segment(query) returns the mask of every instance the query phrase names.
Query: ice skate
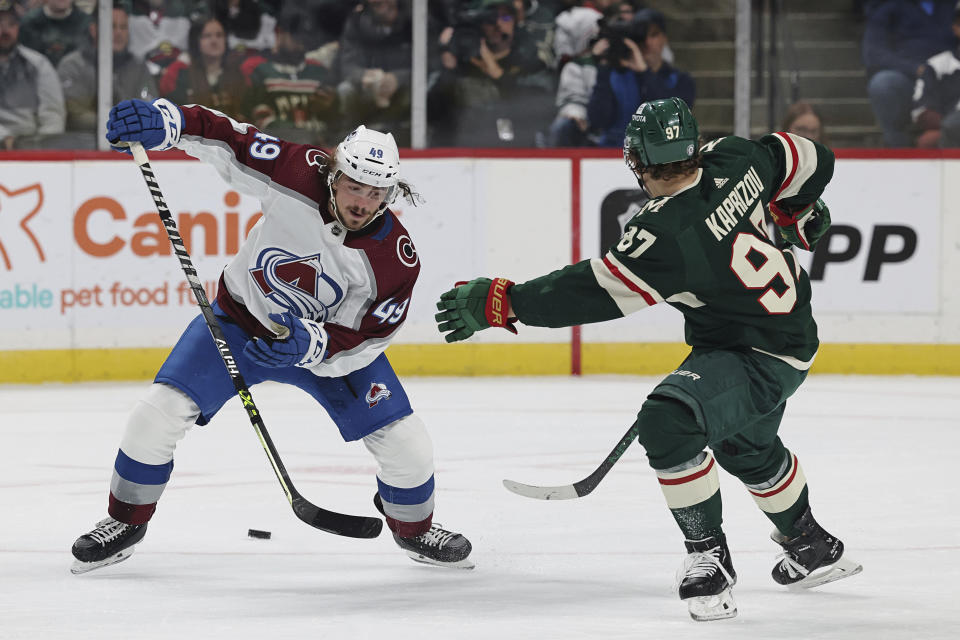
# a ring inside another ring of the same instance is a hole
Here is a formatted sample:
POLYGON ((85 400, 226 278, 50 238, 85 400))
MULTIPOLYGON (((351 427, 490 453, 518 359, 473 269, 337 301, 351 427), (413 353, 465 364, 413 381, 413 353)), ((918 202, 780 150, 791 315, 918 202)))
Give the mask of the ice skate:
MULTIPOLYGON (((466 569, 472 569, 475 565, 468 557, 472 550, 472 545, 466 537, 459 533, 446 530, 439 523, 433 523, 428 531, 418 536, 412 537, 402 537, 393 532, 394 540, 405 552, 410 558, 417 562, 437 566, 466 569)), ((375 494, 374 501, 376 508, 385 515, 382 502, 379 494, 375 494)))
POLYGON ((433 523, 429 531, 419 536, 408 538, 394 534, 394 540, 414 561, 437 566, 466 569, 472 569, 475 565, 468 557, 472 550, 472 546, 468 539, 461 534, 446 530, 439 524, 433 523))
POLYGON ((811 588, 854 575, 862 571, 862 565, 844 556, 844 545, 839 539, 825 531, 816 521, 809 507, 793 526, 802 533, 791 539, 776 530, 771 534, 771 538, 785 549, 777 558, 778 562, 772 570, 772 577, 777 583, 793 588, 811 588))
POLYGON ((722 533, 719 537, 711 537, 696 541, 685 540, 685 544, 688 554, 677 576, 680 599, 687 603, 690 616, 696 621, 707 621, 731 618, 737 616, 737 608, 732 593, 732 588, 736 582, 736 573, 733 568, 725 537, 722 533))
POLYGON ((103 567, 118 563, 130 557, 136 544, 140 542, 144 536, 147 528, 147 523, 139 525, 128 525, 108 517, 98 522, 93 530, 79 537, 72 546, 72 553, 75 559, 70 571, 74 574, 82 574, 103 567))

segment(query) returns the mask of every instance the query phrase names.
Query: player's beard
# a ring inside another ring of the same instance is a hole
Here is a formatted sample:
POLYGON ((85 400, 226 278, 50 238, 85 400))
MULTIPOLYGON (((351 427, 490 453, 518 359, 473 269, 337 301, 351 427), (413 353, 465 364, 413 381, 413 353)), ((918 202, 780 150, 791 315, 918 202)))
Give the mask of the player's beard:
POLYGON ((371 214, 372 212, 362 208, 354 207, 347 210, 350 214, 363 218, 358 222, 356 227, 351 227, 351 230, 358 230, 366 226, 371 220, 371 214))
POLYGON ((6 57, 10 55, 16 48, 17 44, 17 40, 12 40, 2 39, 0 42, 0 56, 6 57))

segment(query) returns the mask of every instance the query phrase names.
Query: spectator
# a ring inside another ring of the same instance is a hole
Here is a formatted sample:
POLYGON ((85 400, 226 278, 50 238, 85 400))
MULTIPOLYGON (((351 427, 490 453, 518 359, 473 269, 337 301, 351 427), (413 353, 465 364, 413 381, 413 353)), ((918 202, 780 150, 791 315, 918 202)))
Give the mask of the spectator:
POLYGON ((294 12, 283 12, 277 20, 275 48, 267 58, 259 57, 250 58, 244 64, 253 96, 250 113, 253 124, 263 132, 297 143, 324 145, 334 142, 337 132, 337 108, 334 76, 330 70, 307 56, 301 14, 294 12))
POLYGON ((536 47, 538 57, 551 69, 556 69, 559 63, 554 54, 555 19, 563 7, 557 0, 512 0, 516 13, 516 25, 524 29, 536 47))
POLYGON ((595 62, 590 54, 591 44, 599 32, 598 22, 603 16, 597 10, 585 7, 573 7, 556 17, 556 36, 554 43, 556 58, 565 62, 561 68, 555 105, 560 108, 550 128, 550 146, 559 147, 585 146, 592 143, 586 136, 590 126, 587 117, 587 108, 596 80, 597 70, 595 62))
POLYGON ((953 48, 955 42, 949 26, 952 20, 955 0, 887 0, 866 6, 866 23, 863 41, 863 59, 869 77, 868 92, 874 113, 883 132, 883 143, 889 147, 911 146, 910 119, 913 92, 917 78, 925 61, 936 53, 953 48))
POLYGON ((241 121, 246 119, 244 99, 247 93, 247 84, 236 61, 228 55, 226 33, 223 25, 218 19, 212 17, 192 23, 188 37, 189 61, 179 60, 170 65, 164 73, 160 83, 160 89, 163 96, 178 104, 202 104, 213 108, 241 121))
POLYGON ((65 55, 75 50, 87 41, 90 16, 75 8, 73 0, 44 0, 43 5, 32 9, 23 16, 21 24, 21 44, 45 55, 55 68, 65 55))
POLYGON ((430 18, 437 24, 440 29, 453 28, 458 22, 461 9, 459 0, 435 0, 428 3, 428 10, 430 18))
MULTIPOLYGON (((345 23, 356 7, 358 0, 299 0, 295 3, 287 0, 283 9, 284 14, 294 13, 298 14, 301 27, 300 37, 308 53, 308 57, 315 58, 311 53, 317 49, 338 42, 342 35, 345 23)), ((435 3, 431 0, 430 5, 435 3)))
POLYGON ((607 10, 609 18, 619 18, 627 21, 631 21, 638 10, 644 8, 641 3, 630 0, 622 0, 611 5, 607 10))
POLYGON ((133 0, 130 18, 130 50, 135 56, 144 58, 152 74, 159 78, 167 67, 175 61, 188 47, 188 39, 191 20, 205 15, 207 11, 206 3, 202 0, 133 0))
POLYGON ((410 144, 410 88, 412 57, 412 36, 409 3, 405 0, 363 0, 356 11, 347 20, 340 43, 340 69, 342 80, 338 87, 340 106, 346 128, 351 129, 356 123, 365 122, 375 129, 392 131, 402 147, 410 144))
MULTIPOLYGON (((953 148, 960 147, 960 46, 937 54, 926 61, 916 87, 914 105, 912 115, 921 132, 917 141, 917 146, 930 148, 935 147, 953 148)), ((952 29, 955 36, 960 40, 960 1, 955 8, 952 29)))
POLYGON ((516 10, 511 0, 481 0, 478 8, 460 21, 454 29, 444 31, 440 38, 441 68, 432 78, 428 98, 429 121, 434 125, 432 145, 489 146, 536 146, 540 127, 552 118, 553 77, 537 54, 536 45, 524 29, 516 25, 516 10))
MULTIPOLYGON (((77 50, 64 56, 57 68, 66 103, 67 119, 66 130, 73 132, 89 133, 90 139, 78 140, 78 146, 96 149, 98 71, 97 48, 97 21, 91 21, 88 27, 89 39, 77 50)), ((129 15, 125 9, 114 6, 112 13, 113 83, 113 102, 134 98, 152 100, 158 96, 157 87, 144 62, 129 52, 129 15)))
POLYGON ((223 26, 227 34, 227 48, 232 54, 242 58, 252 53, 268 53, 275 45, 275 32, 276 18, 264 9, 258 0, 213 0, 213 16, 217 18, 223 26))
POLYGON ((690 75, 675 68, 663 59, 662 53, 668 42, 664 15, 655 10, 645 9, 637 12, 630 23, 611 21, 601 32, 601 37, 593 47, 593 53, 598 61, 597 79, 588 106, 588 118, 591 125, 599 130, 598 142, 602 146, 622 146, 623 132, 637 107, 644 102, 678 96, 692 108, 695 95, 695 85, 690 75))
MULTIPOLYGON (((645 9, 644 3, 639 0, 620 0, 612 4, 605 10, 605 14, 609 20, 633 21, 634 17, 638 12, 645 9)), ((674 65, 674 54, 669 44, 665 44, 661 54, 664 61, 674 65)))
POLYGON ((818 110, 810 103, 799 101, 789 107, 782 121, 780 130, 802 136, 828 146, 823 120, 818 110))
POLYGON ((567 4, 568 7, 573 6, 581 6, 598 10, 606 16, 609 16, 616 11, 615 5, 619 4, 617 0, 584 0, 579 2, 575 0, 564 0, 567 4))
POLYGON ((8 150, 20 145, 16 139, 27 136, 59 134, 65 130, 65 110, 62 90, 54 68, 45 56, 19 43, 20 20, 14 5, 8 0, 0 0, 0 142, 3 148, 8 150))
POLYGON ((583 55, 585 51, 589 51, 591 42, 598 34, 599 30, 597 23, 604 15, 594 7, 574 6, 563 11, 556 16, 555 20, 553 46, 555 58, 560 68, 570 60, 583 55))

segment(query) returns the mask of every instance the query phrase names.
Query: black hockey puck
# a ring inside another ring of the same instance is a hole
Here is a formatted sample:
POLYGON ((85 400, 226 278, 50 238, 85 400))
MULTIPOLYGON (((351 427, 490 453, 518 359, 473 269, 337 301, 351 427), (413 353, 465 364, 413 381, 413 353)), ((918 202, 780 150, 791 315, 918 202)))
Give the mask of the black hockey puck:
POLYGON ((248 529, 248 536, 252 538, 265 539, 271 539, 271 531, 266 531, 254 529, 248 529))

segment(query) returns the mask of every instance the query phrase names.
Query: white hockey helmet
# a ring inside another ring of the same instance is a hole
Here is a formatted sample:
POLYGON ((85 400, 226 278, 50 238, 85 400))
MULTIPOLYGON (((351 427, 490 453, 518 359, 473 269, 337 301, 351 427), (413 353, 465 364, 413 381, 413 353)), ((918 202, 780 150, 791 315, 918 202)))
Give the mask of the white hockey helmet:
POLYGON ((381 214, 395 199, 398 191, 399 177, 399 151, 392 134, 380 132, 360 125, 343 140, 337 147, 334 154, 334 163, 328 175, 328 183, 335 212, 337 207, 333 191, 334 183, 342 174, 357 182, 376 187, 385 187, 387 191, 382 203, 368 224, 381 214))

